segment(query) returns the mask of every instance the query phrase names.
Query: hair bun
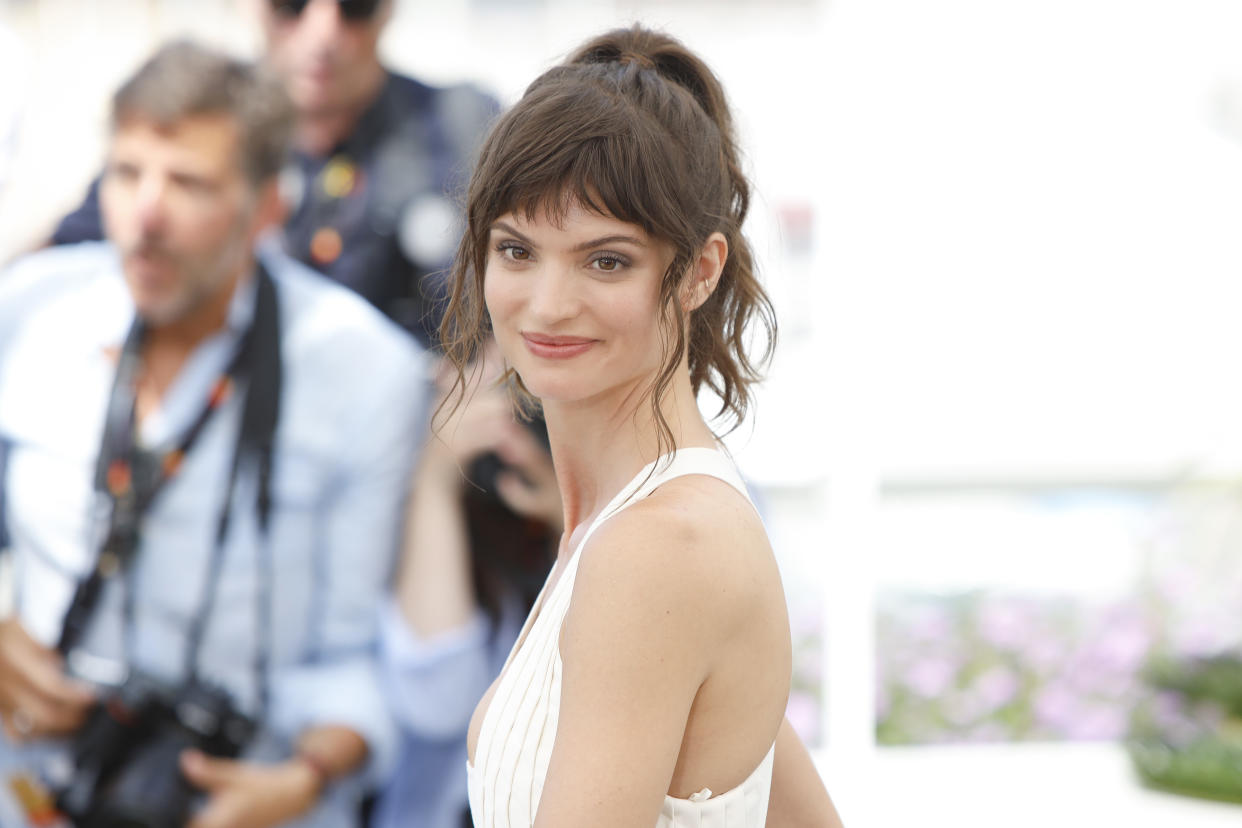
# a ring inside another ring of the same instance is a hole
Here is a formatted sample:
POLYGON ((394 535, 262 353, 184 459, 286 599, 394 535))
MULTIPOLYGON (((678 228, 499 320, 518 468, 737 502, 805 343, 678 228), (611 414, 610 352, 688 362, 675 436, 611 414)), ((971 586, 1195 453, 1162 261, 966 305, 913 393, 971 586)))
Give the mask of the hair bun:
POLYGON ((702 60, 674 37, 636 24, 630 27, 612 30, 590 40, 571 55, 567 63, 571 65, 612 64, 653 70, 666 80, 687 90, 722 131, 732 141, 731 117, 720 82, 702 60))
POLYGON ((629 50, 618 53, 615 61, 624 66, 633 65, 641 69, 659 70, 656 63, 650 56, 629 50))

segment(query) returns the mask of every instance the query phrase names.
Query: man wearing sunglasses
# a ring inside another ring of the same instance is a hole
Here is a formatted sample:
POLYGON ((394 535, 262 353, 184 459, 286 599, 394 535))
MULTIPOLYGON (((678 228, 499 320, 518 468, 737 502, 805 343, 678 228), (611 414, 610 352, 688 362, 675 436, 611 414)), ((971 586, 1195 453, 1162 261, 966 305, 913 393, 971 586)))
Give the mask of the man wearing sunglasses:
POLYGON ((299 114, 296 140, 297 148, 311 157, 323 157, 348 139, 367 108, 375 101, 389 76, 378 58, 378 40, 392 12, 391 0, 259 0, 258 13, 265 35, 269 62, 283 80, 299 114))
MULTIPOLYGON (((297 109, 292 156, 281 182, 288 211, 281 242, 286 253, 356 291, 426 345, 435 339, 438 285, 429 281, 450 263, 459 230, 455 195, 467 181, 475 150, 498 107, 493 99, 466 85, 438 89, 389 71, 380 60, 377 46, 397 0, 251 0, 264 35, 266 61, 282 80, 297 109)), ((59 224, 52 242, 62 244, 102 238, 95 182, 82 205, 59 224)))

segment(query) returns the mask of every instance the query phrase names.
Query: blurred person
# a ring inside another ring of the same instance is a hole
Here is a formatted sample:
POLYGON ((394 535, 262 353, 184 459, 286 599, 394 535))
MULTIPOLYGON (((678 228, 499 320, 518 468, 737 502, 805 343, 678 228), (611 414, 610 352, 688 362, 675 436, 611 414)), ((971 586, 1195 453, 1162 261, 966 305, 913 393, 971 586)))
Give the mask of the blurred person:
MULTIPOLYGON (((10 250, 20 243, 20 232, 9 214, 16 208, 13 185, 19 152, 20 139, 28 103, 29 91, 27 83, 0 83, 0 267, 12 256, 10 250)), ((0 76, 7 78, 26 78, 31 70, 31 62, 25 46, 15 31, 0 19, 0 76)), ((4 540, 0 537, 0 550, 4 540)))
MULTIPOLYGON (((379 61, 378 44, 396 0, 251 0, 264 33, 266 61, 281 78, 297 110, 292 159, 282 176, 282 191, 289 206, 282 242, 286 253, 356 291, 427 345, 438 323, 437 297, 443 292, 434 275, 447 269, 461 228, 454 195, 464 185, 479 141, 498 108, 494 100, 468 85, 436 88, 390 71, 379 61)), ((52 238, 57 244, 102 238, 96 181, 81 207, 61 221, 52 238)))
POLYGON ((499 676, 475 709, 469 728, 468 790, 473 821, 479 826, 712 826, 839 826, 839 819, 807 752, 784 717, 792 674, 790 632, 781 579, 765 533, 738 474, 696 404, 704 383, 722 399, 722 412, 741 420, 761 363, 748 352, 747 326, 759 322, 774 336, 776 324, 741 230, 749 199, 723 90, 708 66, 676 40, 637 26, 596 37, 535 81, 489 133, 469 188, 467 218, 443 329, 446 353, 459 368, 458 391, 490 330, 527 404, 537 402, 546 419, 565 526, 551 574, 499 676))
POLYGON ((0 770, 15 791, 46 787, 69 815, 138 825, 187 823, 193 828, 354 825, 362 789, 384 777, 395 759, 394 722, 384 706, 375 657, 377 607, 384 597, 426 396, 422 355, 413 340, 358 297, 258 241, 282 217, 277 178, 292 128, 291 108, 279 83, 252 67, 185 42, 162 49, 116 92, 100 203, 109 241, 43 250, 0 274, 0 441, 8 447, 5 514, 16 571, 16 614, 0 624, 0 770))
MULTIPOLYGON (((0 88, 0 205, 2 205, 13 159, 16 149, 19 122, 25 105, 25 89, 23 85, 9 83, 0 88)), ((17 36, 0 20, 0 71, 7 77, 20 77, 28 70, 25 50, 17 36)))
POLYGON ((561 528, 561 502, 541 420, 516 422, 506 387, 496 382, 500 372, 498 356, 488 353, 479 390, 424 447, 414 479, 407 511, 404 549, 392 601, 386 607, 381 628, 381 660, 386 690, 403 732, 399 766, 378 800, 371 828, 458 828, 470 824, 464 773, 467 725, 475 705, 499 671, 551 565, 561 528))

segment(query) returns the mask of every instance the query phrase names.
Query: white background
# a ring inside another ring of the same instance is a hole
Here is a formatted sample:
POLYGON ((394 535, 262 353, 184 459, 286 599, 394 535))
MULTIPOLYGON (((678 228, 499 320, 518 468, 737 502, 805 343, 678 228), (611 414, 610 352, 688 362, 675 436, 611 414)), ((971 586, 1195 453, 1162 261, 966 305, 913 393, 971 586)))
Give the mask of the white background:
MULTIPOLYGON (((744 471, 762 487, 792 600, 823 600, 829 646, 828 767, 847 782, 870 770, 870 601, 875 587, 893 584, 931 589, 983 584, 1116 592, 1133 583, 1139 564, 1122 538, 1130 517, 1091 516, 1053 538, 1034 525, 1005 559, 987 541, 992 511, 961 506, 921 518, 882 497, 897 487, 935 493, 969 484, 1000 496, 1014 486, 1104 483, 1161 487, 1206 480, 1235 482, 1242 456, 1242 383, 1238 379, 1242 201, 1242 3, 1222 0, 841 0, 833 2, 646 2, 400 0, 383 48, 393 65, 435 82, 472 78, 510 102, 533 77, 591 32, 636 19, 666 28, 703 54, 722 76, 737 111, 757 189, 752 234, 781 318, 784 337, 755 419, 729 438, 744 471), (968 540, 911 552, 921 531, 941 534, 968 540), (809 239, 789 217, 809 216, 809 239), (1059 552, 1033 565, 1040 548, 1059 552)), ((107 94, 163 37, 190 32, 241 54, 255 54, 258 40, 242 0, 0 0, 0 261, 37 242, 77 200, 101 158, 107 94), (16 139, 6 143, 4 119, 18 112, 16 139)), ((974 774, 985 787, 1054 802, 1076 788, 1066 769, 1095 774, 1116 798, 1132 790, 1120 765, 1092 753, 1064 762, 1029 753, 1021 772, 1053 774, 1028 786, 985 781, 993 754, 956 764, 940 755, 884 753, 885 775, 837 794, 849 822, 890 816, 896 825, 922 813, 920 797, 948 796, 944 825, 1013 824, 993 798, 973 796, 952 773, 974 774), (888 775, 912 794, 904 801, 877 783, 888 775)), ((1173 813, 1134 797, 1163 824, 1207 824, 1207 808, 1173 813)))

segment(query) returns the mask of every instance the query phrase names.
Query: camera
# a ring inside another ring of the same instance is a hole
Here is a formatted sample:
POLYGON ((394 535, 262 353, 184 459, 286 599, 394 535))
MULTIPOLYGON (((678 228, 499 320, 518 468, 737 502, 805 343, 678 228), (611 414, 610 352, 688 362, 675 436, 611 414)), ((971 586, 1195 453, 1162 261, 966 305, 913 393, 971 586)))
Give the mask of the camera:
POLYGON ((180 686, 168 685, 144 674, 132 673, 121 687, 97 704, 71 744, 72 772, 66 780, 52 780, 57 807, 78 828, 183 828, 197 792, 180 772, 179 756, 185 749, 196 749, 210 755, 234 759, 255 734, 256 722, 235 710, 230 697, 224 690, 197 682, 180 686))
MULTIPOLYGON (((498 493, 497 477, 500 473, 511 470, 496 453, 489 452, 480 455, 472 460, 467 467, 466 476, 474 485, 481 496, 496 503, 502 503, 498 493)), ((546 423, 540 414, 529 419, 519 418, 518 422, 532 435, 545 451, 550 452, 550 443, 546 423)))

